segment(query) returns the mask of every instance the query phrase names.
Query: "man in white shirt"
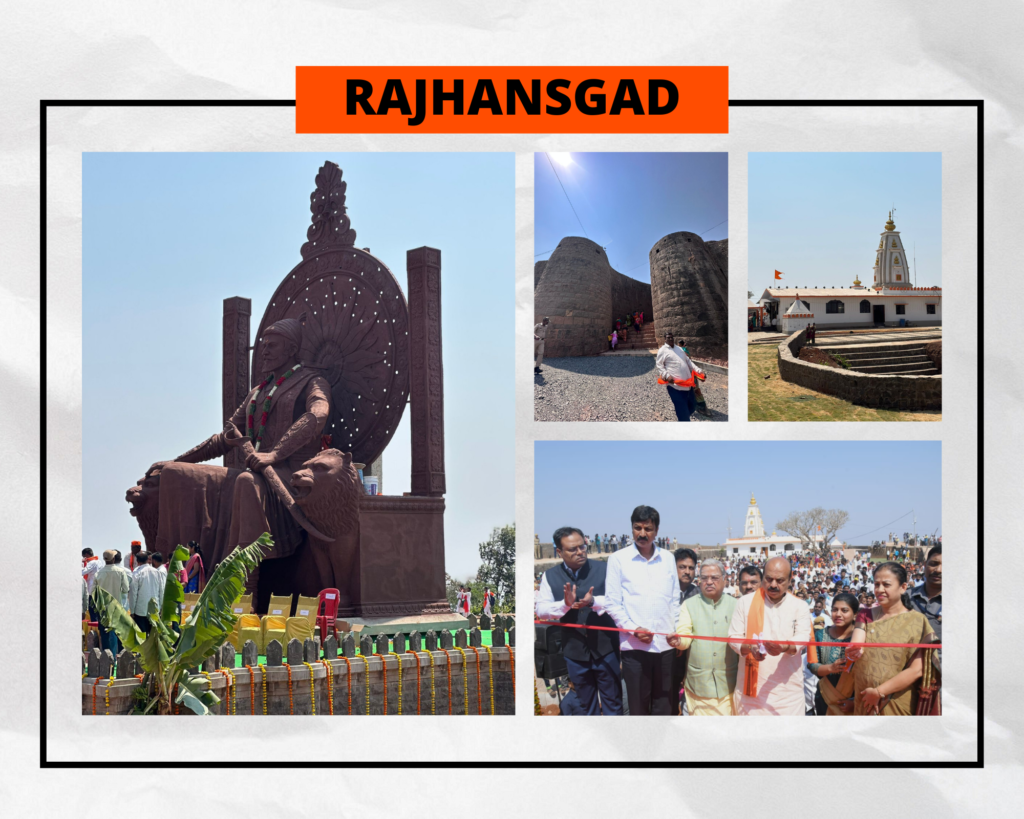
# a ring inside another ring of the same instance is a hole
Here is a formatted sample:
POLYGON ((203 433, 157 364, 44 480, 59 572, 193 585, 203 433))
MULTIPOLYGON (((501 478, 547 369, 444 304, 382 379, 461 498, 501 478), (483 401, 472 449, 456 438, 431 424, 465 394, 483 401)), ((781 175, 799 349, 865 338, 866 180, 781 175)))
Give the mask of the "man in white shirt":
MULTIPOLYGON (((95 581, 96 588, 101 588, 109 594, 123 606, 127 604, 128 596, 130 590, 129 573, 116 563, 117 553, 113 550, 105 550, 103 554, 104 565, 96 572, 95 581)), ((119 642, 115 632, 105 628, 101 621, 99 627, 101 646, 110 650, 116 656, 119 650, 119 642)))
POLYGON ((544 355, 546 334, 547 334, 549 322, 549 317, 544 317, 541 323, 536 324, 534 329, 535 359, 535 373, 540 373, 544 355))
POLYGON ((166 573, 146 562, 136 570, 133 576, 129 593, 129 610, 136 624, 142 632, 148 634, 151 626, 147 616, 150 599, 155 599, 158 607, 162 604, 166 580, 166 573))
POLYGON ((605 609, 619 628, 626 630, 619 635, 623 678, 626 688, 630 715, 671 715, 671 682, 674 647, 679 641, 675 631, 679 608, 679 582, 673 552, 655 547, 660 520, 658 511, 642 504, 632 512, 633 543, 612 555, 608 561, 605 589, 605 609))
POLYGON ((86 580, 88 594, 91 595, 95 586, 96 575, 102 564, 98 557, 94 556, 92 549, 87 547, 82 549, 82 577, 86 580))
POLYGON ((760 644, 730 643, 730 648, 741 655, 737 684, 737 715, 805 715, 807 710, 805 702, 803 660, 806 647, 791 642, 812 640, 810 611, 805 602, 788 593, 792 575, 789 560, 776 556, 765 563, 762 585, 758 591, 741 597, 733 616, 729 631, 729 638, 753 639, 759 634, 760 644), (752 676, 748 680, 746 671, 749 666, 752 676))
POLYGON ((660 382, 664 383, 677 415, 677 421, 689 423, 691 414, 696 410, 696 398, 693 390, 694 374, 703 372, 691 362, 683 348, 676 345, 673 333, 668 332, 665 337, 665 343, 658 351, 656 357, 656 367, 660 382))

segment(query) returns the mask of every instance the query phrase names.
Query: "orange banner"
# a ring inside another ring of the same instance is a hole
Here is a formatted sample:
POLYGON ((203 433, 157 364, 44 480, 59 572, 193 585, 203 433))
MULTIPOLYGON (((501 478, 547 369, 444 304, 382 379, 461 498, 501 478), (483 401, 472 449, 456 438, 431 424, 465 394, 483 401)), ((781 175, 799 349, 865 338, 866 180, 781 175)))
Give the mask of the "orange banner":
POLYGON ((728 68, 724 66, 617 67, 451 66, 349 67, 343 66, 300 66, 296 68, 296 133, 728 133, 728 68))

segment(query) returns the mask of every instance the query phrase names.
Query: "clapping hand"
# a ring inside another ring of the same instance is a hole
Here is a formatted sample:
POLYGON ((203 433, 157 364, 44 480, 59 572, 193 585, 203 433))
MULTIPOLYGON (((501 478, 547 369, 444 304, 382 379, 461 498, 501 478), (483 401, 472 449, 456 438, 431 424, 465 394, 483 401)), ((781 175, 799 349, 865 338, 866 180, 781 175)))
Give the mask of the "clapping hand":
POLYGON ((591 587, 583 598, 577 599, 577 589, 575 585, 568 582, 563 587, 564 602, 570 609, 578 609, 591 606, 593 603, 593 587, 591 587))

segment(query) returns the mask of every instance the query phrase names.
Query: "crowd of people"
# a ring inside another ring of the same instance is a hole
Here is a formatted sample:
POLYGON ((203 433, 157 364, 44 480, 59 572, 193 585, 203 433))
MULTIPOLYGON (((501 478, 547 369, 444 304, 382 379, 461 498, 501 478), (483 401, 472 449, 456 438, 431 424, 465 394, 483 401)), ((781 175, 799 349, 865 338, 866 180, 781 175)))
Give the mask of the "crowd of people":
POLYGON ((660 514, 649 506, 639 506, 631 516, 631 538, 593 538, 593 550, 614 545, 608 560, 589 560, 590 540, 576 527, 562 527, 552 535, 559 564, 542 573, 536 587, 537 620, 561 624, 561 647, 572 691, 562 702, 562 713, 586 715, 905 715, 938 713, 942 650, 925 647, 941 644, 941 544, 930 546, 925 557, 904 549, 903 560, 873 561, 869 555, 734 556, 701 560, 690 548, 667 549, 659 536, 660 514))
POLYGON ((638 333, 641 331, 645 320, 645 314, 643 310, 638 310, 615 319, 613 328, 608 336, 609 349, 615 350, 619 343, 625 343, 628 339, 628 334, 631 327, 638 333))
MULTIPOLYGON (((155 600, 158 606, 162 603, 167 579, 167 568, 163 553, 144 551, 140 541, 132 541, 127 568, 123 565, 121 551, 113 549, 102 552, 102 564, 91 548, 82 549, 82 620, 96 621, 102 649, 109 649, 116 656, 120 649, 120 642, 115 632, 105 628, 100 620, 93 599, 94 589, 101 588, 113 597, 128 611, 136 625, 146 635, 152 627, 147 615, 150 601, 155 600)), ((186 593, 199 593, 205 586, 206 575, 200 547, 194 540, 188 544, 189 559, 177 574, 186 593)))

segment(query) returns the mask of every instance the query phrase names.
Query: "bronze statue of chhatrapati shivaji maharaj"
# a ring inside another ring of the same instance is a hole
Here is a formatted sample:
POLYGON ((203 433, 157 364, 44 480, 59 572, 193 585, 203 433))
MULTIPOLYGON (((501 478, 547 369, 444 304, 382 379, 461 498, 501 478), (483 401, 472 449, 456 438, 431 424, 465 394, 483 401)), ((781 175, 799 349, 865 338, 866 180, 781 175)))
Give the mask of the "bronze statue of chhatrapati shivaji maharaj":
POLYGON ((273 293, 250 349, 247 311, 228 313, 247 299, 225 299, 223 406, 230 415, 221 431, 174 460, 155 463, 126 495, 150 550, 166 550, 196 540, 210 569, 237 545, 247 545, 269 530, 275 546, 249 581, 259 612, 271 593, 314 595, 326 587, 340 590, 339 614, 371 616, 431 614, 448 608, 444 598, 444 443, 440 305, 440 251, 426 246, 407 252, 409 303, 391 270, 365 248, 357 248, 345 205, 346 186, 339 166, 327 161, 320 169, 310 200, 311 222, 299 261, 273 293), (411 407, 412 459, 411 492, 404 496, 366 496, 358 477, 357 465, 375 463, 393 436, 407 404, 411 407), (224 457, 224 466, 206 463, 224 457), (254 377, 249 377, 249 349, 254 377))

